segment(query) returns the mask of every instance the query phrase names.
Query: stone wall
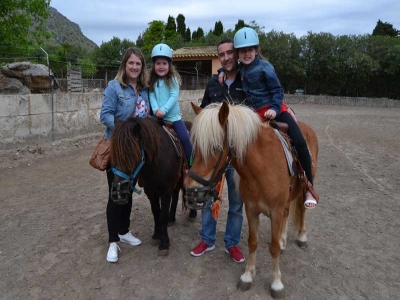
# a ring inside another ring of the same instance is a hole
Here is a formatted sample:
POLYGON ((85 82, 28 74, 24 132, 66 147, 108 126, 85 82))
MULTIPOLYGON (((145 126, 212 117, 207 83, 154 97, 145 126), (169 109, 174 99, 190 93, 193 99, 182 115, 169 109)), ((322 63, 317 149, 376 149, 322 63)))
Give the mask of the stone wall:
MULTIPOLYGON (((0 95, 0 150, 12 149, 21 145, 38 144, 54 140, 92 134, 100 134, 104 131, 104 127, 99 121, 99 114, 103 96, 101 92, 93 92, 91 93, 58 93, 53 95, 49 94, 7 95, 0 95)), ((307 104, 340 105, 379 107, 395 107, 400 108, 400 101, 387 99, 353 98, 342 97, 285 95, 285 101, 289 104, 307 104)), ((202 97, 205 90, 183 90, 180 94, 180 105, 183 117, 187 120, 193 120, 194 116, 190 102, 197 103, 202 97)))

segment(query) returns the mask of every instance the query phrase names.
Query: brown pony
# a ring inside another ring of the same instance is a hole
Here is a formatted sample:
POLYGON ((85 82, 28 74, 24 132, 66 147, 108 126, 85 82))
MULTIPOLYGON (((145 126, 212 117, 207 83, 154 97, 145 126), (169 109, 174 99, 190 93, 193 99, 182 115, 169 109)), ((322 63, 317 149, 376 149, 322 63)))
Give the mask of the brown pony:
POLYGON ((151 118, 128 118, 127 120, 116 124, 111 137, 110 158, 114 179, 111 191, 111 197, 114 203, 123 202, 134 190, 136 182, 142 187, 150 202, 154 220, 154 231, 151 244, 159 246, 159 255, 164 256, 168 255, 170 242, 167 227, 169 222, 175 222, 176 209, 180 191, 183 186, 183 176, 185 160, 183 149, 180 143, 174 145, 169 135, 160 125, 158 120, 151 118))
MULTIPOLYGON (((255 262, 255 254, 258 244, 259 214, 263 214, 269 217, 271 221, 271 241, 269 249, 273 259, 273 281, 271 285, 271 293, 274 298, 282 296, 284 287, 281 281, 281 274, 279 266, 279 254, 286 248, 287 226, 289 207, 293 220, 293 226, 298 232, 298 245, 306 248, 305 209, 300 178, 291 176, 281 142, 270 126, 261 122, 257 114, 248 107, 240 106, 232 106, 224 102, 220 104, 212 104, 203 109, 191 103, 197 116, 194 121, 191 133, 194 149, 194 158, 191 170, 195 175, 188 180, 187 192, 192 194, 204 187, 195 178, 200 178, 200 182, 210 182, 210 186, 214 186, 216 181, 227 164, 231 162, 240 177, 237 184, 244 203, 249 229, 248 245, 249 249, 249 255, 245 271, 241 276, 237 287, 243 290, 249 290, 256 271, 255 262)), ((313 129, 304 123, 298 122, 313 158, 313 177, 315 175, 318 151, 318 143, 316 134, 313 129)))

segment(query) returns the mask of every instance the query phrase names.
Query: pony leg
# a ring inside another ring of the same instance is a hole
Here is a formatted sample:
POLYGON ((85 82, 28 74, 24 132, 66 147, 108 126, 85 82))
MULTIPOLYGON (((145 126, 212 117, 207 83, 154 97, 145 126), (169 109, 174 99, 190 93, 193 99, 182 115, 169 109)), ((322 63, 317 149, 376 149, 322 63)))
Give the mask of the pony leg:
POLYGON ((256 257, 255 256, 258 245, 258 238, 259 218, 259 214, 251 212, 249 208, 248 210, 245 204, 246 211, 247 221, 248 219, 249 232, 248 243, 249 255, 246 266, 245 271, 241 276, 237 286, 240 290, 245 291, 249 290, 256 273, 255 264, 256 257))
POLYGON ((283 219, 282 223, 282 227, 279 241, 280 249, 281 254, 285 251, 287 242, 287 230, 288 220, 288 216, 284 216, 283 219))
POLYGON ((161 237, 161 225, 160 210, 159 197, 155 195, 150 195, 149 193, 148 197, 150 201, 154 222, 154 231, 151 244, 155 246, 160 244, 161 237))
POLYGON ((302 196, 299 196, 298 198, 291 202, 290 209, 290 213, 292 217, 292 225, 295 231, 297 231, 298 235, 296 242, 299 247, 303 249, 308 247, 307 239, 307 235, 305 223, 305 217, 306 209, 304 206, 304 201, 302 196))
POLYGON ((169 213, 169 221, 168 226, 172 226, 175 223, 176 219, 176 211, 179 199, 179 191, 181 190, 175 190, 172 195, 172 199, 170 208, 169 213))
POLYGON ((161 207, 160 218, 161 234, 161 238, 159 246, 159 251, 158 255, 161 256, 167 256, 168 254, 169 244, 168 229, 169 211, 171 203, 171 194, 167 193, 161 197, 161 207))
POLYGON ((272 234, 271 235, 270 252, 273 259, 273 281, 271 285, 271 296, 274 298, 281 298, 283 295, 284 287, 281 280, 281 274, 279 266, 280 246, 280 238, 283 222, 283 218, 284 213, 275 212, 271 217, 271 230, 272 234))
POLYGON ((282 227, 279 241, 281 254, 285 251, 287 242, 287 230, 289 211, 290 203, 288 202, 285 208, 282 223, 282 227))

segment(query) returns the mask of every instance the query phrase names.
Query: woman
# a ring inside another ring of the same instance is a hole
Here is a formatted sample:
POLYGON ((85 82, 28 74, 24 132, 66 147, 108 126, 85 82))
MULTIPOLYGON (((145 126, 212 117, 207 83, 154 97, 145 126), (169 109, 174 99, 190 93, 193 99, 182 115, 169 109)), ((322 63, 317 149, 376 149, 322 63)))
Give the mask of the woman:
MULTIPOLYGON (((104 138, 109 140, 111 135, 116 119, 125 120, 131 116, 140 117, 147 117, 150 111, 150 107, 148 91, 148 80, 149 78, 144 57, 139 49, 131 47, 127 49, 123 56, 122 61, 115 79, 109 82, 107 87, 104 91, 104 97, 100 114, 100 121, 107 127, 104 138)), ((134 246, 140 245, 141 241, 137 238, 133 236, 129 229, 132 204, 132 193, 126 205, 115 205, 111 199, 110 191, 114 176, 109 166, 107 169, 107 175, 109 195, 106 213, 107 213, 107 223, 109 235, 109 241, 110 245, 107 255, 107 262, 117 262, 119 249, 118 242, 128 243, 134 246)))

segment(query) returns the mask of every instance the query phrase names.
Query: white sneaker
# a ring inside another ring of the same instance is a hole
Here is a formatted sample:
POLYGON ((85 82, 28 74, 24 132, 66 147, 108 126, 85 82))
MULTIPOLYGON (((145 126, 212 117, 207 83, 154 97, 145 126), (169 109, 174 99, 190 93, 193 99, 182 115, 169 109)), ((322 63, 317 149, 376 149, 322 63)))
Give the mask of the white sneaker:
POLYGON ((107 255, 107 261, 110 262, 117 262, 118 260, 118 251, 121 251, 117 243, 113 242, 114 243, 110 243, 110 246, 107 255))
POLYGON ((140 240, 132 235, 132 234, 130 231, 124 235, 119 235, 120 241, 124 243, 128 243, 134 246, 137 246, 141 244, 142 243, 141 240, 140 240))

